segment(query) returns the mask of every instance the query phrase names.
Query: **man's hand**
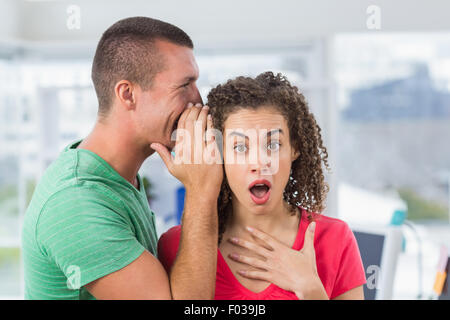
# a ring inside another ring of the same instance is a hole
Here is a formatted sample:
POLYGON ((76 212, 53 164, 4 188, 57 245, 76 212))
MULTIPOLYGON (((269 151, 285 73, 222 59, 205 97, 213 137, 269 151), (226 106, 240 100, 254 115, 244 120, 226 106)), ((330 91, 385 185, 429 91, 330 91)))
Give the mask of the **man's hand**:
POLYGON ((223 177, 223 169, 221 156, 214 137, 211 117, 208 115, 209 107, 197 104, 193 107, 191 103, 179 118, 176 134, 175 157, 173 157, 166 147, 158 143, 152 143, 151 147, 158 152, 171 174, 183 183, 186 189, 193 193, 204 196, 211 196, 217 199, 223 177))
POLYGON ((179 120, 176 134, 175 157, 170 154, 166 147, 152 142, 151 147, 159 153, 170 173, 184 184, 186 192, 182 222, 182 230, 179 249, 177 256, 169 276, 172 295, 174 299, 214 299, 217 261, 218 223, 217 202, 223 177, 223 168, 221 156, 213 134, 212 119, 208 115, 209 108, 199 104, 186 108, 179 120))
POLYGON ((305 235, 304 245, 301 251, 294 250, 265 233, 256 229, 246 228, 253 236, 263 241, 266 246, 260 246, 251 242, 236 238, 229 239, 231 243, 248 249, 259 255, 261 259, 244 256, 233 253, 229 256, 235 261, 261 269, 258 271, 253 271, 239 270, 239 274, 246 278, 263 280, 273 283, 283 289, 295 293, 299 299, 329 299, 319 277, 317 271, 314 244, 314 233, 315 221, 309 225, 305 235))

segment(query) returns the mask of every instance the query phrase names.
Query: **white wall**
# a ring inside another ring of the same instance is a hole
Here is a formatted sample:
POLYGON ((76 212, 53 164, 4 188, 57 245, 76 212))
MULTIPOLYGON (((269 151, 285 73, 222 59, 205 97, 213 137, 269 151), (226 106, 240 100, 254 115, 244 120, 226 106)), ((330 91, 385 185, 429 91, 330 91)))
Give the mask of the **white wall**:
POLYGON ((10 0, 0 0, 1 9, 0 12, 0 40, 6 40, 15 39, 20 37, 18 25, 20 20, 19 16, 20 16, 19 12, 18 1, 10 0))

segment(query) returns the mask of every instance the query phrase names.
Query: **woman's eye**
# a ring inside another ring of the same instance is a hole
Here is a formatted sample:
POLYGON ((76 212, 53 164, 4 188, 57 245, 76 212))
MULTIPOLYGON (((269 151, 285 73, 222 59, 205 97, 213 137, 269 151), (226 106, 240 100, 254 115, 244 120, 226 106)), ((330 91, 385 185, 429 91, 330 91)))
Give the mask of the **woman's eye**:
POLYGON ((277 151, 279 149, 280 145, 280 143, 278 142, 271 142, 270 144, 269 142, 268 149, 271 151, 277 151))
POLYGON ((240 153, 243 152, 245 152, 247 150, 246 146, 242 144, 237 144, 239 145, 234 146, 234 150, 240 153))

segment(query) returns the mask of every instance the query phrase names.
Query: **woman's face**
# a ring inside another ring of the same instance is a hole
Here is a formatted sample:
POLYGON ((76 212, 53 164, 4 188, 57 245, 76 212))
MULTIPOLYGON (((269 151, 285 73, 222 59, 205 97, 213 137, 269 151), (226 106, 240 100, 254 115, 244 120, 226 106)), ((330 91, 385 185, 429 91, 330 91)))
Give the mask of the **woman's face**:
POLYGON ((261 106, 255 110, 247 109, 241 109, 229 115, 224 124, 224 166, 227 179, 232 192, 233 206, 237 205, 242 206, 247 210, 256 214, 268 212, 279 209, 283 199, 283 192, 288 182, 292 162, 297 158, 298 154, 291 146, 287 122, 283 115, 272 106, 261 106))

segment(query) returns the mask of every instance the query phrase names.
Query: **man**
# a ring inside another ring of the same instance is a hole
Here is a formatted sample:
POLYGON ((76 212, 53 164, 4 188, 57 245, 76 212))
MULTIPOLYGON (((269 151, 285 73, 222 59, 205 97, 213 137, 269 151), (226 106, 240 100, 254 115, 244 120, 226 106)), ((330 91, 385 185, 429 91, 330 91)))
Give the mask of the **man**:
POLYGON ((165 22, 143 17, 135 17, 119 21, 105 31, 98 44, 92 67, 92 77, 99 103, 98 118, 94 128, 88 137, 67 147, 47 170, 39 182, 25 216, 23 230, 23 244, 25 275, 25 299, 213 299, 217 254, 217 200, 223 175, 221 166, 215 160, 193 165, 173 161, 169 152, 174 146, 171 136, 174 129, 183 129, 197 139, 189 146, 194 154, 206 142, 194 135, 194 128, 200 124, 203 132, 212 126, 207 107, 201 107, 201 99, 196 84, 198 68, 194 58, 192 41, 182 30, 165 22), (167 275, 156 257, 157 241, 153 212, 149 208, 138 171, 142 162, 157 150, 171 173, 184 184, 186 191, 180 251, 171 274, 167 275))

